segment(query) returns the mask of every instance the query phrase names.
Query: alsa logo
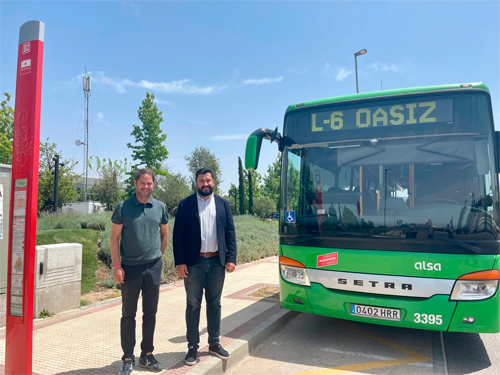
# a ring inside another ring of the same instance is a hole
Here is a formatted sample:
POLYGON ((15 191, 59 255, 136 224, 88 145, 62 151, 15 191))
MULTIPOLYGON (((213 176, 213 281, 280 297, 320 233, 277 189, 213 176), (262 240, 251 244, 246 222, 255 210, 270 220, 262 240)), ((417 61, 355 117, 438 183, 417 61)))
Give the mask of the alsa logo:
POLYGON ((441 264, 439 263, 427 263, 424 261, 420 262, 418 262, 414 264, 415 269, 420 270, 428 270, 441 271, 441 264))

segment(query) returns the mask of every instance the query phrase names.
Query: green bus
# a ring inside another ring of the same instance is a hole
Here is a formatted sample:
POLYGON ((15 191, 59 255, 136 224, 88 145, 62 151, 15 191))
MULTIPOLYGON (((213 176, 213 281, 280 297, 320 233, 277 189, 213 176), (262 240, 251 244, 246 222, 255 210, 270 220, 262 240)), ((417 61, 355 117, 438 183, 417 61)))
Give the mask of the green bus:
POLYGON ((245 165, 248 170, 257 169, 262 139, 276 142, 281 153, 281 175, 279 221, 280 303, 283 308, 348 320, 401 327, 454 332, 499 332, 499 261, 500 247, 499 208, 499 133, 494 130, 491 97, 487 86, 482 83, 473 83, 411 88, 343 96, 289 105, 284 116, 283 134, 266 128, 257 129, 247 140, 245 165))

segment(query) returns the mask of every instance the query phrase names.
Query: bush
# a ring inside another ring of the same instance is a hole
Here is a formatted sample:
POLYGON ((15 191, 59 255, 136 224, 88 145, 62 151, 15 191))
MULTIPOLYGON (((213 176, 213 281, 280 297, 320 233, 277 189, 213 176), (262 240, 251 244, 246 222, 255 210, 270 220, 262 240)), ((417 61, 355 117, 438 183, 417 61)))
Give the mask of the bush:
POLYGON ((276 211, 276 205, 275 203, 270 197, 266 196, 262 196, 255 198, 255 199, 253 207, 253 210, 256 215, 262 218, 267 217, 272 213, 276 211))
POLYGON ((82 214, 78 213, 66 213, 56 212, 58 213, 43 211, 39 216, 37 220, 37 230, 69 229, 81 229, 80 220, 82 214))
POLYGON ((277 255, 279 246, 278 222, 270 220, 263 221, 253 216, 247 215, 241 215, 234 218, 237 242, 237 264, 242 264, 267 257, 277 255))
POLYGON ((81 229, 81 228, 80 224, 74 222, 68 221, 70 222, 59 222, 55 225, 54 229, 81 229))
POLYGON ((95 230, 104 231, 108 226, 111 227, 111 218, 112 212, 106 212, 104 213, 95 213, 86 215, 82 215, 80 223, 82 229, 91 229, 95 230))
POLYGON ((52 212, 42 212, 39 216, 37 222, 37 230, 68 229, 90 229, 102 231, 111 224, 111 212, 86 214, 75 212, 60 212, 56 213, 52 212))

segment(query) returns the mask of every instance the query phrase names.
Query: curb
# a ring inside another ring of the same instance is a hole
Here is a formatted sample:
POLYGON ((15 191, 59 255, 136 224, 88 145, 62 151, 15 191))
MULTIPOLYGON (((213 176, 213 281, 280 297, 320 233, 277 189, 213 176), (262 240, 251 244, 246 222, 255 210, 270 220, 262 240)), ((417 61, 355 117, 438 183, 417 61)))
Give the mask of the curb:
POLYGON ((247 357, 250 352, 273 334, 280 330, 285 325, 299 314, 298 312, 286 310, 281 310, 275 314, 240 338, 233 341, 225 348, 231 355, 230 360, 224 361, 212 356, 194 366, 195 368, 191 369, 184 374, 186 375, 212 375, 223 374, 230 368, 235 366, 247 357))

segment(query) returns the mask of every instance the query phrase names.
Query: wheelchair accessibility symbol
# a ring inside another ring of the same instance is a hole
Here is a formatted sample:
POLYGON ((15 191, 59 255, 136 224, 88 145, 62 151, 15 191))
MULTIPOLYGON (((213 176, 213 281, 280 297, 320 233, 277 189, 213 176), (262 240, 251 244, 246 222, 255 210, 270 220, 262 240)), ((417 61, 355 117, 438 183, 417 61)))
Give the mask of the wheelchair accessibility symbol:
POLYGON ((288 223, 295 223, 295 211, 286 211, 285 215, 287 224, 288 223))

